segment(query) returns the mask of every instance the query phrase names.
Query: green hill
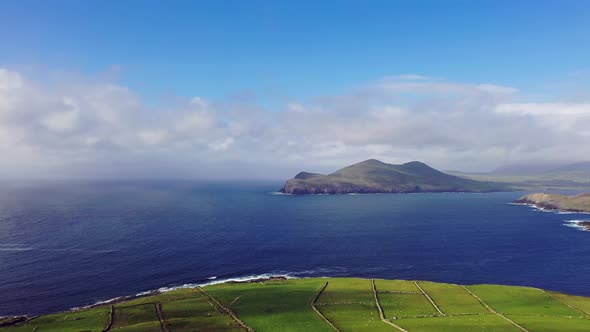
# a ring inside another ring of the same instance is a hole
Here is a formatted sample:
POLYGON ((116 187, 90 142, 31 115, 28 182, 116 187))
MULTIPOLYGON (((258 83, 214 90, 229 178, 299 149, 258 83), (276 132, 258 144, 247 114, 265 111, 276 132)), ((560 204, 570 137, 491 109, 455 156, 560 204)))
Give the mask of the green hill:
POLYGON ((36 317, 7 327, 0 327, 0 332, 98 332, 102 331, 125 332, 252 331, 318 332, 341 331, 377 332, 396 331, 421 332, 448 332, 481 331, 485 332, 518 331, 543 332, 588 331, 590 326, 590 298, 545 291, 536 288, 487 285, 466 286, 419 281, 343 278, 284 279, 258 280, 246 283, 226 283, 197 288, 178 290, 81 310, 36 317))
POLYGON ((511 190, 507 185, 489 182, 483 182, 459 177, 443 173, 423 163, 415 161, 399 165, 388 164, 374 159, 370 159, 341 169, 328 175, 304 172, 299 173, 292 179, 288 180, 280 191, 289 194, 335 194, 358 193, 402 193, 425 192, 487 192, 511 190))

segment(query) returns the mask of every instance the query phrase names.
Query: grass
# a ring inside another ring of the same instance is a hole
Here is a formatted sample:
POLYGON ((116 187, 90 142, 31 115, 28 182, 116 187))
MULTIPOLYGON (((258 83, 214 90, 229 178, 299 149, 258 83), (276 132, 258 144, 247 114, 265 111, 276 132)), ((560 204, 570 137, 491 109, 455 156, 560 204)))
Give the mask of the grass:
POLYGON ((374 297, 373 297, 371 280, 366 279, 346 278, 334 278, 329 280, 328 286, 317 301, 319 303, 355 303, 374 304, 374 297))
POLYGON ((85 331, 100 332, 108 323, 110 309, 107 307, 101 307, 72 313, 72 312, 48 315, 36 318, 24 324, 3 329, 0 329, 2 331, 18 332, 31 331, 36 328, 38 332, 72 332, 85 331))
POLYGON ((413 281, 401 280, 393 280, 375 279, 376 288, 378 292, 415 292, 419 293, 420 291, 415 285, 413 281))
POLYGON ((523 332, 507 321, 494 314, 481 314, 483 315, 454 316, 427 318, 413 318, 397 320, 395 323, 411 332, 523 332))
POLYGON ((318 306, 318 309, 339 329, 344 332, 347 331, 393 331, 393 328, 380 320, 379 314, 375 305, 367 304, 346 304, 344 305, 326 305, 318 306))
POLYGON ((297 279, 295 280, 266 282, 262 284, 258 283, 244 284, 221 284, 207 287, 207 292, 233 311, 248 325, 257 331, 331 331, 331 329, 312 309, 311 302, 315 295, 322 287, 326 280, 322 279, 297 279))
POLYGON ((436 315, 438 314, 436 310, 424 295, 418 294, 405 294, 379 293, 379 299, 386 318, 391 319, 394 317, 405 317, 428 316, 436 315))
POLYGON ((583 312, 590 317, 590 299, 586 297, 569 295, 555 292, 547 292, 552 296, 565 303, 583 312))
POLYGON ((477 285, 467 287, 485 302, 497 311, 504 314, 527 315, 571 316, 580 316, 580 313, 558 301, 543 291, 535 288, 523 287, 511 287, 492 285, 477 285))
POLYGON ((175 332, 204 331, 242 331, 238 324, 233 321, 230 317, 221 313, 209 303, 207 298, 199 294, 192 298, 184 299, 162 304, 162 309, 165 319, 170 330, 175 332))
POLYGON ((159 319, 156 313, 156 309, 154 304, 142 304, 140 305, 135 305, 131 306, 125 305, 121 305, 115 306, 115 318, 113 326, 113 331, 129 332, 134 331, 156 332, 161 331, 159 319))
MULTIPOLYGON (((316 307, 328 320, 342 331, 397 331, 394 327, 380 320, 379 313, 373 297, 371 280, 348 278, 315 278, 255 283, 223 284, 214 285, 203 288, 215 299, 234 312, 245 324, 259 332, 269 331, 306 332, 328 332, 333 330, 311 306, 311 301, 327 281, 328 285, 318 299, 316 307)), ((475 331, 482 332, 521 331, 508 321, 495 314, 487 312, 480 302, 458 285, 420 282, 423 288, 447 316, 440 316, 424 295, 418 293, 416 286, 410 281, 376 280, 376 287, 386 318, 411 332, 454 332, 475 331)), ((166 324, 171 332, 218 331, 241 331, 239 325, 222 310, 212 304, 208 297, 196 289, 183 289, 115 304, 115 318, 112 332, 162 332, 155 305, 160 303, 166 324)), ((590 318, 582 313, 590 311, 590 298, 543 291, 535 288, 486 285, 478 285, 467 287, 496 311, 502 313, 531 332, 590 331, 590 318)), ((103 306, 86 310, 41 316, 14 326, 0 328, 0 332, 100 332, 109 322, 109 306, 103 306)))
POLYGON ((539 332, 561 332, 565 331, 572 332, 585 332, 590 331, 590 319, 571 318, 567 319, 555 317, 520 316, 514 315, 509 315, 508 317, 530 331, 539 332))
POLYGON ((473 314, 484 313, 488 313, 488 310, 474 297, 459 285, 441 283, 425 282, 418 283, 437 305, 443 313, 450 315, 464 314, 469 313, 473 314))

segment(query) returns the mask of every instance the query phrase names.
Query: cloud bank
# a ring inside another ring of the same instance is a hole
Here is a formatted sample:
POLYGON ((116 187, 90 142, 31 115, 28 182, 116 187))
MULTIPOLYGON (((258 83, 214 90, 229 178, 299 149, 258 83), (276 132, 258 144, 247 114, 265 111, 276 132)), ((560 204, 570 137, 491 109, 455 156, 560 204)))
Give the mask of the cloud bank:
POLYGON ((528 100, 516 88, 490 84, 464 84, 413 74, 390 76, 336 95, 320 95, 308 100, 290 100, 272 104, 272 110, 263 100, 238 98, 211 101, 198 96, 183 99, 179 98, 159 106, 151 106, 130 89, 114 82, 96 82, 86 79, 58 81, 36 80, 16 71, 0 68, 0 177, 158 177, 203 178, 287 178, 298 170, 331 171, 348 164, 370 158, 376 158, 393 163, 420 160, 439 168, 476 171, 487 170, 506 163, 536 160, 581 160, 590 155, 590 103, 538 102, 528 100))

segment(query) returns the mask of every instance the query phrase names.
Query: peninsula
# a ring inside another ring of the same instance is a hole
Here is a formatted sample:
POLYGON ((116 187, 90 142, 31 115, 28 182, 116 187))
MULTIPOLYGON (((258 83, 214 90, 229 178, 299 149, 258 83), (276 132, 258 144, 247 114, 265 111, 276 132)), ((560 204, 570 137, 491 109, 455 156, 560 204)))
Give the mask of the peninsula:
POLYGON ((514 201, 514 203, 521 204, 527 204, 547 210, 556 210, 570 212, 575 212, 590 213, 590 193, 585 193, 574 196, 563 195, 559 194, 535 193, 526 195, 514 201))
MULTIPOLYGON (((531 205, 535 207, 547 210, 552 210, 568 212, 590 213, 590 193, 585 193, 573 196, 557 194, 537 193, 526 195, 514 201, 513 203, 531 205)), ((584 230, 590 231, 590 221, 575 221, 576 226, 584 230)))
POLYGON ((371 159, 343 168, 329 175, 305 172, 301 172, 292 179, 288 180, 280 191, 287 194, 338 194, 361 193, 406 193, 429 192, 491 192, 512 190, 508 185, 489 182, 477 181, 447 174, 437 170, 419 161, 414 161, 399 165, 389 164, 374 159, 371 159))

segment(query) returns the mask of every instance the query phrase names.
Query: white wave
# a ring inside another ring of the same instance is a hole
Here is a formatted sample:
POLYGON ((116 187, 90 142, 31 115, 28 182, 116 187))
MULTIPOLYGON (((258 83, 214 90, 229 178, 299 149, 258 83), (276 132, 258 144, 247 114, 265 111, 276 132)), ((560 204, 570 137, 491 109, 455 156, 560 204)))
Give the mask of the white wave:
POLYGON ((216 276, 208 277, 207 282, 195 283, 189 283, 177 286, 161 287, 157 289, 148 290, 137 293, 134 295, 120 296, 105 300, 98 301, 88 306, 76 307, 69 309, 72 311, 80 310, 89 308, 123 301, 146 296, 155 295, 182 289, 190 289, 225 283, 238 282, 247 282, 260 279, 268 279, 272 277, 280 277, 288 279, 296 279, 309 277, 311 276, 318 277, 323 274, 344 273, 348 270, 344 268, 318 268, 320 269, 307 270, 292 272, 285 272, 281 271, 273 273, 255 274, 243 276, 220 279, 216 276))
POLYGON ((49 252, 61 252, 84 253, 106 253, 117 252, 121 250, 113 249, 96 250, 88 249, 63 248, 52 249, 48 249, 29 247, 24 247, 6 246, 0 245, 0 251, 26 251, 49 252))
POLYGON ((558 214, 562 215, 577 214, 590 214, 590 212, 581 212, 583 211, 578 212, 570 211, 566 211, 555 209, 548 209, 538 205, 529 203, 519 203, 509 202, 511 203, 506 203, 512 205, 528 206, 532 208, 533 210, 548 213, 558 214))
POLYGON ((70 308, 70 311, 75 311, 82 310, 102 305, 109 304, 122 301, 127 299, 131 299, 135 297, 133 296, 119 296, 121 297, 117 297, 106 300, 98 301, 93 304, 85 306, 78 307, 74 307, 70 308))
POLYGON ((573 214, 577 214, 581 212, 564 211, 558 211, 555 213, 563 215, 573 214))
POLYGON ((565 225, 563 226, 575 228, 584 231, 588 231, 587 228, 581 225, 580 224, 580 223, 585 222, 590 222, 590 220, 564 220, 565 225))
POLYGON ((28 247, 3 247, 5 248, 0 248, 0 251, 29 251, 34 250, 34 248, 28 247))
POLYGON ((273 195, 277 195, 281 196, 284 195, 289 196, 293 194, 278 192, 271 192, 268 194, 273 195))
POLYGON ((338 268, 322 268, 292 272, 288 273, 288 274, 298 278, 305 277, 323 275, 330 275, 346 273, 348 269, 340 267, 336 267, 338 268))
POLYGON ((90 305, 70 308, 70 311, 74 311, 86 309, 102 305, 110 304, 140 297, 165 293, 181 289, 189 289, 230 282, 246 282, 259 279, 267 279, 273 277, 283 277, 287 279, 294 279, 298 278, 288 274, 266 273, 265 274, 251 275, 217 280, 217 277, 208 278, 209 282, 199 283, 189 283, 177 286, 163 287, 156 289, 148 290, 140 292, 134 295, 120 296, 105 300, 98 301, 90 305))

